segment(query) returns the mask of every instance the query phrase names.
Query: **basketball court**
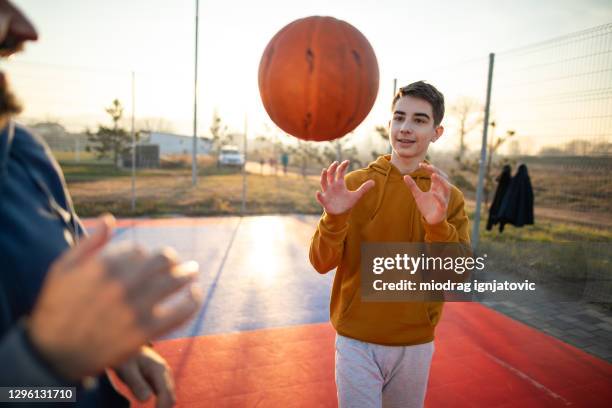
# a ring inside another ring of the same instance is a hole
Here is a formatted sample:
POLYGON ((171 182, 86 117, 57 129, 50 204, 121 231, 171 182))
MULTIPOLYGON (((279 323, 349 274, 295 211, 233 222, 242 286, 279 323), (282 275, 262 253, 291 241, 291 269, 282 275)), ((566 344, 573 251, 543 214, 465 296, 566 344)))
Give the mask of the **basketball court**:
MULTIPOLYGON (((184 259, 194 259, 200 263, 204 303, 198 315, 189 325, 156 343, 155 349, 165 357, 174 371, 179 407, 333 407, 337 405, 334 380, 334 331, 328 320, 328 303, 333 274, 319 275, 310 265, 308 259, 309 241, 317 222, 317 216, 284 216, 230 217, 147 220, 120 220, 114 241, 136 242, 151 249, 166 245, 175 247, 184 259)), ((587 353, 479 304, 473 303, 448 303, 436 333, 435 351, 426 403, 426 407, 608 407, 612 398, 612 365, 587 353)))

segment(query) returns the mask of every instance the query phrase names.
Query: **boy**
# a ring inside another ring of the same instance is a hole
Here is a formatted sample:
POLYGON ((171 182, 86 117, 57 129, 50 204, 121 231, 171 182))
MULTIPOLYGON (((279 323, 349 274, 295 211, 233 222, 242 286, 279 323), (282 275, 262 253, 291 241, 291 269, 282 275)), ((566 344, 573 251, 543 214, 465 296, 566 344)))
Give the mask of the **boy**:
POLYGON ((321 190, 315 197, 325 210, 311 243, 310 260, 317 272, 324 273, 337 267, 331 295, 330 318, 337 332, 336 345, 336 382, 340 407, 421 407, 424 401, 433 350, 434 329, 441 316, 442 304, 419 302, 362 302, 360 284, 360 247, 362 242, 453 242, 469 244, 469 228, 462 193, 448 182, 444 173, 424 160, 430 143, 436 142, 443 135, 444 96, 430 84, 418 81, 400 89, 392 102, 392 119, 389 124, 389 137, 392 149, 391 155, 381 156, 367 167, 344 176, 349 162, 335 163, 321 173, 321 190))

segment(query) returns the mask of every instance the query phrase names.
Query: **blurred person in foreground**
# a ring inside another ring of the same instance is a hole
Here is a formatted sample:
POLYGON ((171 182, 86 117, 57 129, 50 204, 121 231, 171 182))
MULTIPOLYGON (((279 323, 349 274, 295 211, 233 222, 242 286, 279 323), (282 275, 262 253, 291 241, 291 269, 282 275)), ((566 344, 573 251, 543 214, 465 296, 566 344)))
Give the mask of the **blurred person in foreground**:
MULTIPOLYGON (((113 369, 138 400, 145 401, 155 395, 157 407, 172 407, 175 399, 171 374, 165 360, 146 344, 152 339, 167 333, 188 320, 199 308, 201 297, 194 283, 198 269, 195 263, 179 264, 176 254, 168 249, 155 254, 133 247, 106 248, 112 234, 114 219, 106 215, 99 219, 92 235, 87 237, 72 205, 61 170, 45 143, 24 128, 14 124, 11 118, 21 110, 4 77, 0 71, 0 362, 0 387, 76 386, 76 405, 85 407, 128 406, 130 402, 115 390, 106 370, 113 369), (173 302, 164 302, 171 294, 177 294, 173 302)), ((0 57, 4 59, 21 50, 25 41, 37 41, 37 32, 25 16, 7 0, 0 0, 0 57)))

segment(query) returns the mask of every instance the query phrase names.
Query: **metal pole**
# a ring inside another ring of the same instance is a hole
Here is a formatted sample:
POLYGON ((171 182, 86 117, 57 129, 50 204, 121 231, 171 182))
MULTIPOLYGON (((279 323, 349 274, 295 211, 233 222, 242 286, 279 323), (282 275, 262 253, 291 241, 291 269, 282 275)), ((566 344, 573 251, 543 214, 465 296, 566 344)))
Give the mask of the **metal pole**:
POLYGON ((77 134, 75 137, 75 159, 78 164, 80 161, 80 151, 79 136, 81 136, 77 134))
POLYGON ((479 243, 479 234, 480 216, 481 204, 483 196, 484 179, 487 151, 487 135, 489 123, 489 114, 491 94, 492 86, 493 72, 495 53, 489 53, 489 62, 488 79, 484 118, 483 132, 480 158, 479 163, 479 168, 478 181, 476 195, 476 206, 471 240, 473 249, 476 250, 479 243))
POLYGON ((244 128, 243 148, 244 160, 244 164, 242 169, 243 183, 242 198, 241 211, 241 215, 244 216, 246 209, 247 180, 246 170, 247 158, 247 142, 248 122, 248 118, 245 113, 244 128))
POLYGON ((196 0, 195 29, 195 52, 194 75, 194 103, 193 132, 192 155, 192 186, 197 186, 197 90, 198 68, 198 40, 199 8, 199 0, 196 0))
MULTIPOLYGON (((393 83, 393 98, 394 98, 397 91, 397 78, 394 78, 393 83)), ((392 149, 391 144, 389 141, 388 154, 392 154, 392 149)), ((389 132, 390 134, 390 130, 389 128, 389 132)))
POLYGON ((131 124, 132 150, 132 161, 131 165, 132 169, 131 179, 131 211, 134 212, 136 205, 136 188, 135 183, 136 161, 136 147, 135 124, 135 74, 132 70, 131 77, 131 91, 132 95, 131 124))

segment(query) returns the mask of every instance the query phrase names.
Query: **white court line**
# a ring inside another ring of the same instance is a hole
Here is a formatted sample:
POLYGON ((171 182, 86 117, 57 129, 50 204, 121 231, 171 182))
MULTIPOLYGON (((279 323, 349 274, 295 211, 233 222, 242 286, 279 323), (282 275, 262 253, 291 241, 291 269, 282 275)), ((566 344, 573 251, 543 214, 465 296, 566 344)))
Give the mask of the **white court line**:
POLYGON ((483 350, 481 351, 488 356, 497 363, 515 374, 521 378, 527 381, 537 388, 542 390, 550 396, 561 401, 566 406, 572 405, 572 403, 553 391, 526 374, 502 360, 483 350))

